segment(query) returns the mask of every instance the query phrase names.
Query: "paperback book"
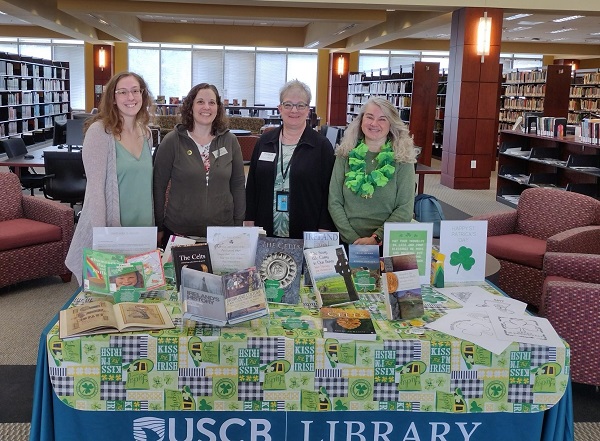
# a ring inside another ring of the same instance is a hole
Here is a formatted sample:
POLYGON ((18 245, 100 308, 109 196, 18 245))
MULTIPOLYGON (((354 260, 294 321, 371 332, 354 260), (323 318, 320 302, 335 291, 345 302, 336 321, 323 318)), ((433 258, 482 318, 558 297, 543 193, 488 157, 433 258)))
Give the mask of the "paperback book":
POLYGON ((382 258, 384 273, 382 277, 382 288, 386 310, 386 316, 389 321, 406 320, 423 316, 424 310, 417 260, 415 254, 409 254, 405 255, 385 257, 382 258))
POLYGON ((221 227, 209 226, 207 229, 207 241, 209 248, 213 273, 218 274, 224 274, 233 272, 254 266, 255 262, 258 238, 260 229, 259 227, 221 227))
POLYGON ((212 266, 210 257, 209 248, 207 243, 199 243, 199 244, 175 246, 171 247, 171 252, 177 287, 179 290, 181 283, 181 272, 182 268, 186 267, 201 271, 208 273, 212 273, 212 266))
MULTIPOLYGON (((325 246, 330 246, 339 245, 339 232, 323 232, 305 231, 303 235, 304 243, 304 249, 324 247, 325 246)), ((303 269, 304 281, 304 286, 312 286, 312 281, 306 265, 305 264, 303 269)))
POLYGON ((320 312, 322 320, 324 338, 346 339, 357 340, 376 340, 377 336, 375 326, 367 310, 357 309, 348 309, 325 307, 320 312))
POLYGON ((291 304, 295 305, 299 303, 300 297, 299 293, 302 270, 303 252, 303 239, 276 238, 261 236, 258 240, 255 265, 264 285, 268 302, 291 304))
POLYGON ((159 250, 157 249, 151 251, 133 256, 129 256, 125 258, 126 263, 134 264, 138 263, 142 265, 142 275, 144 279, 144 287, 151 290, 156 289, 165 285, 166 285, 166 281, 160 254, 159 250))
POLYGON ((349 263, 352 273, 352 277, 357 291, 361 293, 373 293, 380 292, 380 256, 379 251, 380 247, 377 245, 361 245, 349 244, 349 263))
POLYGON ((175 328, 168 312, 162 303, 138 303, 126 302, 115 304, 102 300, 84 304, 84 305, 61 310, 59 316, 59 331, 61 339, 88 335, 146 330, 175 328))
POLYGON ((108 270, 108 265, 125 264, 125 255, 83 248, 83 290, 101 294, 110 294, 108 270))
POLYGON ((360 300, 353 281, 349 264, 343 245, 337 245, 318 248, 305 249, 304 254, 311 278, 313 281, 312 289, 317 301, 317 307, 340 305, 350 303, 360 300))
POLYGON ((231 325, 265 316, 268 312, 267 301, 263 285, 255 267, 249 268, 220 276, 192 269, 188 267, 183 267, 181 273, 181 290, 183 309, 183 318, 217 326, 231 325))

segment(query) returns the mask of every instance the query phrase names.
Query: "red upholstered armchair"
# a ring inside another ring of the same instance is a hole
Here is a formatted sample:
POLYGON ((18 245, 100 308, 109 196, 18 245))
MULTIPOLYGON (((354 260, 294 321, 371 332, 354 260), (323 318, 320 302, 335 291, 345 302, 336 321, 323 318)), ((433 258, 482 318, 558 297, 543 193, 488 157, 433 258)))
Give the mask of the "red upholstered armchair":
POLYGON ((70 207, 40 198, 23 195, 18 177, 12 173, 0 173, 0 252, 0 287, 23 281, 59 274, 65 283, 71 280, 71 274, 64 264, 65 258, 72 239, 74 228, 74 212, 70 207))
POLYGON ((243 160, 246 165, 250 163, 251 157, 257 142, 260 136, 256 135, 246 135, 242 136, 238 136, 237 139, 240 145, 242 154, 243 160))
POLYGON ((543 287, 543 293, 541 303, 541 312, 552 324, 555 329, 570 345, 571 367, 571 379, 576 382, 600 386, 600 255, 596 254, 561 253, 550 252, 545 254, 544 263, 544 272, 546 276, 543 287))
POLYGON ((600 201, 585 195, 550 188, 531 188, 525 190, 521 195, 517 209, 511 212, 493 213, 476 217, 473 219, 488 219, 487 252, 498 259, 501 264, 498 280, 498 286, 510 296, 526 302, 538 309, 541 303, 542 286, 544 278, 542 270, 545 252, 562 252, 600 254, 600 201))

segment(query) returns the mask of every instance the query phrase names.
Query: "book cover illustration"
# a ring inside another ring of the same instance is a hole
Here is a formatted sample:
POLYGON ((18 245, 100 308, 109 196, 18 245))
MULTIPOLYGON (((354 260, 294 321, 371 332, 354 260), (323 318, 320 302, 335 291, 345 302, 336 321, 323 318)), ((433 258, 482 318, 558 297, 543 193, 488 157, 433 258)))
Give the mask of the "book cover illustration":
MULTIPOLYGON (((324 247, 325 246, 330 246, 339 245, 339 232, 325 232, 305 231, 303 235, 304 243, 304 249, 324 247)), ((307 266, 304 264, 303 270, 304 282, 304 286, 312 286, 312 281, 307 266)))
POLYGON ((349 263, 352 273, 352 275, 356 289, 360 293, 375 293, 380 291, 380 257, 378 245, 361 245, 349 244, 349 263))
POLYGON ((304 254, 313 283, 312 288, 316 298, 318 307, 339 305, 353 302, 359 300, 358 294, 355 288, 348 260, 343 246, 338 245, 318 248, 305 249, 304 254))
POLYGON ((109 282, 109 291, 113 294, 119 292, 128 292, 132 294, 144 292, 145 288, 145 283, 143 275, 144 268, 142 262, 133 262, 135 263, 107 264, 107 274, 109 282))
POLYGON ((221 276, 183 267, 181 274, 182 281, 181 289, 183 308, 183 318, 219 326, 238 323, 260 317, 268 313, 266 297, 262 283, 254 267, 221 276))
POLYGON ((300 280, 302 272, 303 250, 303 239, 274 238, 261 236, 258 240, 255 265, 265 287, 268 302, 291 304, 295 305, 299 303, 300 280))
POLYGON ((359 309, 348 309, 325 307, 320 310, 322 320, 323 332, 324 338, 351 339, 375 340, 377 336, 375 326, 367 310, 359 309))
POLYGON ((103 294, 110 294, 109 280, 107 270, 109 264, 121 264, 125 263, 125 255, 95 250, 84 248, 83 253, 83 287, 85 291, 103 294))
POLYGON ((200 244, 173 246, 171 251, 173 266, 177 287, 179 290, 181 283, 181 270, 185 267, 208 273, 212 273, 212 268, 208 244, 206 243, 198 243, 200 244))
POLYGON ((219 227, 209 226, 207 229, 207 241, 209 248, 213 273, 220 275, 237 271, 242 269, 251 267, 255 265, 256 252, 260 227, 219 227))
POLYGON ((165 285, 166 285, 166 281, 159 249, 152 250, 153 251, 132 256, 126 257, 125 261, 128 263, 141 263, 143 267, 143 271, 142 273, 144 280, 144 284, 147 289, 156 289, 165 285))
POLYGON ((382 286, 386 308, 386 313, 388 320, 405 320, 420 317, 424 315, 424 308, 419 277, 417 260, 415 254, 407 254, 398 256, 382 257, 382 264, 385 273, 382 277, 382 286))

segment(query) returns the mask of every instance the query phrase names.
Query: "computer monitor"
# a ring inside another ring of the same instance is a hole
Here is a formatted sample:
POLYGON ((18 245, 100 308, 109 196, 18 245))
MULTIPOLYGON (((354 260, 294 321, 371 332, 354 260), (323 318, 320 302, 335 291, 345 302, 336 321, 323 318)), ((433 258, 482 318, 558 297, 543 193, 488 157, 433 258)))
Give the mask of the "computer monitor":
POLYGON ((83 145, 84 134, 83 133, 83 125, 86 119, 68 119, 66 127, 66 143, 69 148, 81 146, 83 145))

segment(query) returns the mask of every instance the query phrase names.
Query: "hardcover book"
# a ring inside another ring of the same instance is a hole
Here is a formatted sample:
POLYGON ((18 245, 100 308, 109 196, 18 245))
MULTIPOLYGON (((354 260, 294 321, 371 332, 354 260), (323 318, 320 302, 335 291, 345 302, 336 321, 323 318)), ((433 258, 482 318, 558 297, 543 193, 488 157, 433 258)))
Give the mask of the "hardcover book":
POLYGON ((422 297, 417 260, 415 254, 407 254, 398 256, 384 257, 382 259, 383 268, 385 272, 382 276, 382 288, 386 310, 386 315, 389 320, 405 320, 420 317, 424 314, 424 307, 422 297))
POLYGON ((213 273, 218 274, 224 274, 233 272, 254 266, 255 262, 258 238, 260 229, 259 227, 219 227, 209 226, 207 229, 207 241, 209 248, 213 273))
POLYGON ((261 317, 268 313, 267 302, 263 284, 254 266, 246 269, 221 276, 192 269, 188 267, 183 267, 181 273, 181 291, 183 307, 183 318, 213 325, 220 326, 231 325, 261 317))
POLYGON ((208 273, 212 272, 212 268, 208 244, 206 243, 199 243, 201 244, 174 246, 171 248, 171 252, 177 287, 179 290, 181 283, 181 272, 182 268, 187 267, 208 273))
POLYGON ((88 303, 75 307, 60 311, 59 318, 60 339, 89 335, 146 330, 175 328, 166 307, 161 303, 150 303, 152 304, 126 302, 115 304, 103 300, 88 303))
POLYGON ((380 247, 377 245, 359 245, 349 244, 349 264, 351 269, 354 282, 357 291, 363 293, 373 293, 380 292, 380 256, 379 251, 380 247))
POLYGON ((303 250, 303 239, 274 238, 261 236, 258 240, 255 265, 265 287, 268 302, 291 304, 295 305, 299 303, 300 280, 302 272, 303 250))
POLYGON ((352 279, 351 271, 343 245, 316 248, 305 249, 304 254, 305 258, 313 284, 312 288, 316 298, 318 307, 340 305, 360 300, 352 279))
POLYGON ((377 336, 376 329, 368 311, 360 309, 348 309, 325 307, 320 312, 322 320, 323 332, 324 338, 347 339, 358 340, 376 340, 377 336))
MULTIPOLYGON (((339 244, 339 232, 323 232, 305 231, 303 235, 304 243, 304 249, 324 247, 325 246, 333 246, 339 244)), ((304 286, 312 286, 312 281, 306 265, 305 264, 303 268, 304 282, 304 286)))

